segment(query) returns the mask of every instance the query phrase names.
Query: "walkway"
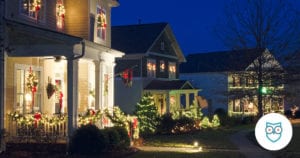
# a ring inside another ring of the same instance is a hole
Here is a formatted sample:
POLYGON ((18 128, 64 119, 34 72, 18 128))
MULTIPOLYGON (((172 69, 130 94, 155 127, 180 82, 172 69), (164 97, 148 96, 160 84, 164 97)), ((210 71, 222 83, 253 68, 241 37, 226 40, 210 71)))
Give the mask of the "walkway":
POLYGON ((241 153, 247 157, 248 158, 272 158, 271 152, 267 151, 263 149, 258 146, 254 145, 253 142, 252 142, 247 138, 247 134, 250 132, 246 130, 244 130, 236 133, 231 136, 230 139, 239 149, 240 153, 241 153))

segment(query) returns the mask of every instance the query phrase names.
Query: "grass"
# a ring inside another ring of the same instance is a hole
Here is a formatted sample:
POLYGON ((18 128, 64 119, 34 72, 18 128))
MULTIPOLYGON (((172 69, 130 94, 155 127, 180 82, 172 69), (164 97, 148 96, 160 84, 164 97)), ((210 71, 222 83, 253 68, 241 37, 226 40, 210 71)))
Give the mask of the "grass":
POLYGON ((207 130, 203 130, 190 134, 167 135, 157 135, 146 138, 145 139, 144 145, 149 146, 155 146, 176 147, 192 147, 194 142, 197 141, 200 147, 201 146, 207 149, 237 149, 237 147, 229 140, 229 136, 238 130, 245 129, 249 128, 249 126, 243 126, 237 128, 227 129, 207 130))
POLYGON ((244 156, 237 152, 208 152, 192 153, 188 153, 170 152, 149 152, 141 151, 133 155, 132 155, 125 158, 196 158, 200 157, 211 158, 244 158, 244 156))

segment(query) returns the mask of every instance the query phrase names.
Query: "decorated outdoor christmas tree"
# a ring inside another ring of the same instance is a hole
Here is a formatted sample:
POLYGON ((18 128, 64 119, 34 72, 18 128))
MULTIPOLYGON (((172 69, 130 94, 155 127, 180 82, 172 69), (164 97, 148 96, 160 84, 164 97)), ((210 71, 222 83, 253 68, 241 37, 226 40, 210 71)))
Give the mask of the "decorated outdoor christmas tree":
POLYGON ((150 134, 154 133, 158 124, 158 118, 157 109, 155 105, 153 96, 149 93, 146 93, 141 99, 139 103, 137 103, 136 110, 136 116, 138 117, 140 133, 143 134, 150 134))

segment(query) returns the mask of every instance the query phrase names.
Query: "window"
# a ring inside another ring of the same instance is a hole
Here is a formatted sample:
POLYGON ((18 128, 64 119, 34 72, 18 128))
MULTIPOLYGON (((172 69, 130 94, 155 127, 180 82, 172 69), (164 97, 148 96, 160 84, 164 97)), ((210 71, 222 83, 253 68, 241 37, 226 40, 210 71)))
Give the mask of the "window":
POLYGON ((57 0, 56 7, 56 25, 58 30, 62 30, 64 27, 64 22, 65 12, 65 8, 63 4, 63 0, 57 0))
POLYGON ((241 86, 241 82, 240 77, 236 76, 232 76, 232 86, 235 87, 240 87, 241 86))
POLYGON ((156 77, 156 61, 153 59, 148 59, 147 62, 147 76, 150 77, 156 77))
POLYGON ((97 27, 96 25, 97 31, 97 37, 103 40, 107 39, 106 38, 106 29, 107 25, 106 21, 107 23, 106 17, 106 13, 105 9, 101 7, 98 4, 97 6, 97 10, 96 23, 97 27))
POLYGON ((160 45, 161 43, 160 47, 161 45, 160 50, 163 50, 161 51, 165 50, 165 45, 164 41, 161 41, 160 45))
POLYGON ((242 110, 241 106, 241 102, 240 99, 233 99, 233 112, 241 112, 242 110))
POLYGON ((246 86, 249 87, 253 87, 254 85, 254 81, 253 77, 249 76, 246 78, 246 86))
POLYGON ((169 62, 169 78, 171 79, 175 79, 176 77, 176 63, 174 62, 169 62))
POLYGON ((160 62, 160 72, 164 72, 165 70, 165 63, 162 59, 160 62))
POLYGON ((36 20, 42 20, 43 16, 43 14, 42 14, 44 6, 43 5, 43 0, 21 0, 20 9, 21 14, 27 16, 36 20))
POLYGON ((28 66, 20 65, 16 65, 15 74, 16 74, 15 79, 16 86, 15 95, 16 96, 15 103, 15 110, 23 114, 24 113, 31 113, 40 111, 41 99, 40 79, 41 75, 41 71, 36 68, 33 68, 28 66))

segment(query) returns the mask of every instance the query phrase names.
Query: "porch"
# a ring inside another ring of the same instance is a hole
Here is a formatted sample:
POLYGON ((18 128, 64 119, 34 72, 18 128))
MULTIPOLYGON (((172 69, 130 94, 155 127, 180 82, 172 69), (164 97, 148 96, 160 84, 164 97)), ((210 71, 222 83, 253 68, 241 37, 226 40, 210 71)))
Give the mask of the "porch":
POLYGON ((1 128, 5 128, 9 132, 10 136, 17 138, 22 141, 28 141, 37 138, 41 141, 65 139, 69 137, 77 126, 80 119, 79 115, 83 115, 88 109, 91 109, 100 111, 106 108, 112 109, 114 104, 113 100, 114 88, 114 74, 115 58, 123 56, 123 53, 100 44, 77 37, 16 22, 7 21, 8 37, 9 49, 5 51, 5 55, 4 59, 5 65, 3 74, 5 83, 3 88, 4 104, 0 106, 3 111, 1 114, 1 128))

